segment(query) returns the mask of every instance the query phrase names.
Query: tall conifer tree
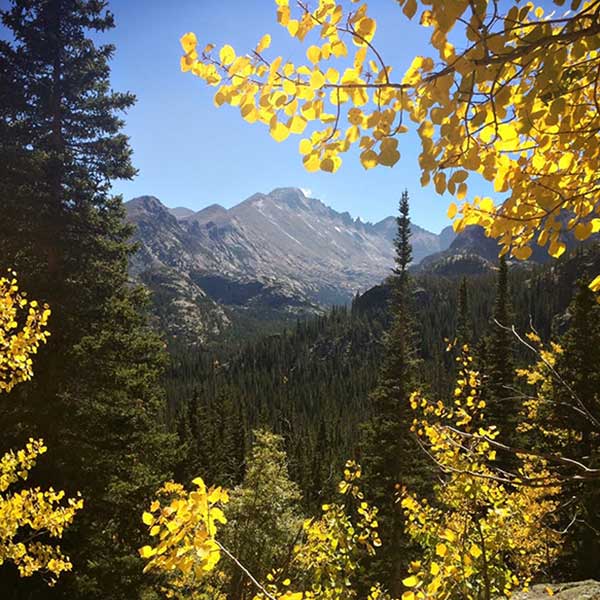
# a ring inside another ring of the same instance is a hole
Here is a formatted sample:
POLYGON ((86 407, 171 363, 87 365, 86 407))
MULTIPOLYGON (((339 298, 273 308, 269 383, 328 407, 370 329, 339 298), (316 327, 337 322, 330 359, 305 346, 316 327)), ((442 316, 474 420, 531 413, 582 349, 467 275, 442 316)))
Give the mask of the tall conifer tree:
POLYGON ((514 348, 513 335, 509 328, 512 326, 507 263, 503 255, 499 260, 498 276, 496 286, 496 292, 490 333, 486 341, 486 353, 484 359, 484 371, 486 375, 485 398, 488 405, 487 412, 492 424, 498 426, 506 440, 515 430, 515 426, 517 408, 514 399, 515 393, 510 389, 514 383, 514 348))
POLYGON ((471 337, 471 329, 469 313, 468 286, 466 277, 463 277, 459 289, 458 308, 457 310, 458 316, 456 336, 459 343, 461 344, 470 343, 471 337))
POLYGON ((391 311, 392 321, 385 339, 384 358, 377 386, 371 396, 373 417, 363 426, 363 441, 361 451, 361 462, 364 470, 365 490, 369 500, 380 508, 380 529, 383 545, 374 562, 368 568, 386 583, 390 590, 397 593, 401 588, 402 571, 411 554, 410 544, 404 532, 404 522, 396 500, 399 486, 405 485, 420 492, 424 491, 428 467, 426 458, 411 431, 412 415, 409 398, 417 383, 417 363, 414 345, 414 333, 410 310, 410 283, 408 269, 412 256, 408 192, 402 193, 397 220, 398 232, 395 240, 396 256, 396 265, 390 280, 392 291, 391 311))
MULTIPOLYGON (((569 308, 570 322, 569 329, 562 340, 563 352, 559 357, 556 367, 566 385, 555 385, 554 420, 559 428, 570 432, 567 451, 568 456, 583 457, 586 464, 597 470, 600 466, 600 306, 586 282, 579 282, 577 293, 569 308)), ((600 570, 600 484, 596 479, 580 485, 578 490, 569 489, 565 502, 569 504, 574 497, 578 499, 576 520, 569 529, 567 546, 570 558, 567 562, 568 575, 583 578, 596 577, 600 570)))
MULTIPOLYGON (((115 50, 111 45, 96 46, 89 35, 109 29, 115 24, 104 0, 14 0, 0 14, 10 38, 0 43, 0 256, 5 265, 16 268, 25 288, 52 307, 52 339, 36 364, 36 380, 22 388, 23 401, 15 401, 1 417, 2 445, 18 445, 22 438, 43 436, 49 448, 48 458, 35 473, 61 488, 82 493, 86 506, 62 544, 74 563, 73 573, 64 577, 51 593, 44 588, 43 598, 132 600, 142 595, 144 586, 137 549, 142 539, 138 512, 159 484, 169 476, 174 444, 163 423, 164 398, 158 382, 162 366, 162 343, 148 329, 144 313, 145 293, 128 285, 127 260, 133 249, 120 198, 111 195, 111 180, 131 178, 135 173, 120 114, 134 103, 134 95, 111 91, 109 62, 115 50)), ((0 573, 0 597, 38 597, 35 580, 15 583, 15 574, 5 567, 0 573)))

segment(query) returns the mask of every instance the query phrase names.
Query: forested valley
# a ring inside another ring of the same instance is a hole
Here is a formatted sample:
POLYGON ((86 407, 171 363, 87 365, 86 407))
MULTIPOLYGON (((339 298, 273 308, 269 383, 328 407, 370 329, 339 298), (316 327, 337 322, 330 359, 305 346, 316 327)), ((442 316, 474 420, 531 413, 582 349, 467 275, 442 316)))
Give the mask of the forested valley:
POLYGON ((116 24, 105 0, 10 0, 0 11, 0 427, 0 597, 10 599, 353 600, 473 600, 595 597, 600 591, 600 203, 598 199, 600 3, 594 1, 552 2, 556 14, 522 2, 399 0, 397 10, 433 33, 426 49, 437 57, 417 56, 398 82, 376 47, 377 18, 360 2, 275 0, 277 22, 296 41, 311 40, 302 66, 268 55, 272 38, 266 33, 252 52, 238 55, 231 45, 201 47, 192 31, 181 36, 181 71, 216 88, 214 104, 236 106, 244 120, 266 126, 275 142, 303 134, 299 147, 306 172, 337 173, 354 145, 363 168, 394 167, 400 159, 399 142, 410 124, 417 132, 422 187, 453 196, 447 213, 458 236, 474 227, 498 242, 498 258, 473 272, 473 255, 443 253, 444 269, 415 264, 411 242, 411 193, 398 176, 393 265, 382 284, 356 294, 352 302, 263 327, 256 310, 251 333, 203 342, 171 336, 160 325, 169 318, 165 304, 135 277, 136 233, 112 184, 137 176, 124 119, 136 96, 112 89, 110 66, 116 47, 97 41, 116 24), (471 192, 482 180, 492 184, 493 198, 471 192))

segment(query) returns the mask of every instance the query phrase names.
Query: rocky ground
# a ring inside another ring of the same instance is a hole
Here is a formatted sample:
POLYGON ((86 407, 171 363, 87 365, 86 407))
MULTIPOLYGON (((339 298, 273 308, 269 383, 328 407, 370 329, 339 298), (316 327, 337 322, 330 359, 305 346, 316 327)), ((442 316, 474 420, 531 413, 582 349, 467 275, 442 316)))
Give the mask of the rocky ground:
POLYGON ((558 584, 539 584, 531 587, 529 591, 516 594, 513 597, 514 600, 546 600, 551 597, 554 600, 600 600, 600 582, 592 580, 558 584))

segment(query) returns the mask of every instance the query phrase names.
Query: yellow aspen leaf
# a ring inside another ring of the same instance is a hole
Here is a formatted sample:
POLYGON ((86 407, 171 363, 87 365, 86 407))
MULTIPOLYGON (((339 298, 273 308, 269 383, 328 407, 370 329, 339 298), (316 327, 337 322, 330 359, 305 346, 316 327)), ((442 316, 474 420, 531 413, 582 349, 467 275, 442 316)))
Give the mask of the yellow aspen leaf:
POLYGON ((594 279, 590 284, 589 286, 592 291, 596 292, 600 292, 600 275, 599 275, 594 278, 594 279))
POLYGON ((571 165, 573 161, 573 154, 567 152, 563 154, 560 158, 558 162, 558 166, 560 170, 568 170, 571 165))
POLYGON ((321 50, 317 45, 312 45, 306 50, 306 55, 309 61, 315 64, 319 62, 321 58, 321 50))
POLYGON ((448 208, 447 213, 448 218, 450 219, 454 219, 458 211, 457 205, 455 203, 451 203, 448 208))
POLYGON ((433 25, 433 15, 431 10, 424 10, 421 16, 420 21, 420 25, 424 26, 425 27, 429 27, 433 25))
POLYGON ((321 162, 319 156, 314 152, 309 153, 302 158, 305 169, 310 172, 315 172, 319 170, 321 162))
POLYGON ((367 149, 360 154, 360 159, 361 163, 365 169, 370 169, 376 167, 378 163, 378 156, 372 149, 367 149))
POLYGON ((335 68, 331 67, 326 70, 325 76, 328 82, 334 84, 338 82, 340 76, 338 71, 335 68))
POLYGON ((412 575, 402 580, 403 585, 406 587, 414 587, 418 585, 420 581, 418 577, 414 575, 412 575))
POLYGON ((150 513, 148 512, 144 512, 142 518, 143 523, 149 526, 153 524, 155 520, 154 516, 150 513))
POLYGON ((523 246, 521 247, 517 247, 512 250, 512 255, 516 258, 520 260, 526 260, 532 255, 532 251, 531 247, 527 246, 523 246))
POLYGON ((415 592, 409 591, 405 592, 404 592, 401 598, 403 599, 401 600, 416 600, 416 597, 414 593, 415 592))
POLYGON ((334 43, 332 43, 331 48, 332 54, 337 58, 343 57, 347 56, 347 46, 342 40, 338 40, 334 43))
POLYGON ((455 533, 450 529, 445 529, 442 537, 446 540, 452 543, 456 541, 457 537, 455 533))
POLYGON ((574 230, 574 234, 577 240, 583 241, 589 238, 593 231, 593 223, 589 222, 581 222, 577 224, 574 230))
POLYGON ((226 44, 220 49, 219 53, 219 57, 222 64, 226 65, 230 65, 234 61, 236 56, 234 50, 231 45, 226 44))
POLYGON ((438 543, 436 547, 436 554, 441 557, 444 557, 447 553, 447 546, 442 543, 438 543))
POLYGON ((182 72, 186 72, 191 70, 194 66, 196 64, 196 60, 192 58, 188 55, 185 55, 181 57, 180 62, 180 67, 182 72))
POLYGON ((194 32, 189 32, 180 37, 180 42, 183 49, 186 54, 192 52, 196 48, 197 44, 197 38, 194 32))
POLYGON ((482 212, 486 212, 490 213, 494 211, 494 204, 492 199, 488 197, 482 198, 479 204, 479 208, 482 212))
POLYGON ((290 131, 288 127, 279 121, 275 118, 270 127, 270 133, 274 140, 278 142, 283 141, 289 137, 290 131))
POLYGON ((261 39, 258 44, 256 48, 256 52, 260 53, 264 50, 269 48, 271 44, 271 38, 270 34, 265 34, 261 39))
POLYGON ((299 150, 300 154, 305 155, 309 154, 313 150, 313 146, 312 142, 308 139, 302 139, 299 143, 299 150))
POLYGON ((142 558, 149 558, 154 555, 156 551, 151 547, 147 545, 140 548, 139 553, 142 558))
POLYGON ((259 112, 253 104, 246 104, 241 107, 241 112, 242 116, 247 122, 252 123, 256 122, 259 117, 259 112))
POLYGON ((290 120, 287 125, 291 133, 296 134, 302 134, 307 126, 307 121, 300 116, 294 115, 290 120))
POLYGON ((363 46, 366 42, 370 42, 374 36, 376 28, 376 21, 368 17, 365 17, 355 22, 354 27, 357 35, 353 36, 352 40, 356 45, 363 46))
POLYGON ((312 89, 317 89, 322 87, 325 83, 325 76, 319 70, 315 70, 311 75, 309 84, 312 89))
POLYGON ((358 140, 360 136, 360 132, 359 128, 355 125, 350 127, 349 127, 346 132, 346 139, 349 143, 353 143, 357 141, 358 140))
POLYGON ((398 140, 394 138, 384 138, 381 143, 379 156, 378 157, 378 163, 382 165, 392 167, 400 158, 400 154, 397 149, 398 144, 398 140))
POLYGON ((431 575, 436 576, 438 575, 440 571, 440 567, 438 563, 434 562, 431 562, 430 567, 430 571, 431 575))
POLYGON ((290 18, 290 14, 291 12, 289 6, 286 4, 280 4, 277 13, 277 20, 280 25, 284 27, 288 25, 290 18))
POLYGON ((355 70, 360 71, 362 68, 367 55, 367 47, 363 46, 356 52, 354 57, 353 66, 355 70))
POLYGON ((336 156, 332 157, 327 157, 322 160, 320 165, 320 169, 327 172, 333 173, 338 169, 341 164, 341 159, 336 156))
POLYGON ((434 177, 434 181, 436 192, 439 194, 443 194, 446 189, 446 175, 442 172, 437 172, 434 177))
POLYGON ((297 91, 297 87, 296 85, 292 80, 288 79, 284 79, 282 85, 283 91, 290 96, 296 95, 297 91))
POLYGON ((218 107, 222 105, 225 101, 226 100, 225 96, 221 90, 218 90, 215 95, 213 101, 216 107, 218 107))
POLYGON ((548 253, 554 258, 559 258, 566 250, 566 244, 557 240, 555 240, 550 243, 550 245, 548 249, 548 253))
POLYGON ((480 547, 475 544, 472 544, 470 548, 469 552, 474 558, 478 558, 482 555, 482 551, 480 547))
POLYGON ((417 9, 417 4, 416 0, 406 0, 403 9, 404 14, 410 19, 412 19, 416 13, 417 9))

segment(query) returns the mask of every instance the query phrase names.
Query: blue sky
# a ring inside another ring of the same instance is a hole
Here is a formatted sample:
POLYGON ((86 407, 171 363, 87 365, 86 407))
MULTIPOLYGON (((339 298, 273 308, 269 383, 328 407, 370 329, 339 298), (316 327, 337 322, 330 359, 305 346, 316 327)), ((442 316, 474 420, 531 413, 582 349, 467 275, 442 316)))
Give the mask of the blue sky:
MULTIPOLYGON (((300 187, 339 211, 346 211, 365 220, 377 221, 395 213, 401 192, 406 187, 410 192, 413 222, 437 232, 449 223, 445 211, 452 198, 438 196, 432 186, 421 188, 418 163, 419 141, 414 131, 400 136, 401 159, 393 168, 379 167, 365 172, 356 155, 348 154, 337 174, 309 173, 303 168, 298 150, 299 136, 292 136, 282 143, 275 143, 263 123, 250 125, 241 119, 238 109, 227 106, 216 109, 213 103, 214 89, 188 73, 182 73, 178 65, 182 53, 178 38, 188 31, 195 31, 201 47, 210 42, 220 46, 229 42, 240 54, 252 49, 264 33, 272 34, 271 57, 280 54, 298 64, 304 64, 307 44, 291 38, 275 21, 275 0, 109 0, 117 25, 114 30, 95 36, 98 42, 113 42, 117 49, 112 65, 113 89, 132 91, 139 101, 126 115, 126 127, 134 152, 134 163, 139 172, 133 181, 115 182, 113 189, 127 200, 145 194, 156 196, 168 206, 185 206, 197 210, 215 202, 230 207, 257 192, 267 192, 276 187, 291 186, 300 187)), ((371 0, 369 13, 379 22, 374 43, 399 79, 416 54, 431 54, 428 44, 429 30, 407 20, 395 0, 371 0)), ((491 190, 479 184, 470 188, 469 192, 490 194, 491 190)), ((0 7, 5 8, 9 0, 0 0, 0 7)))
MULTIPOLYGON (((450 199, 438 196, 432 187, 422 189, 419 183, 418 138, 407 133, 400 140, 401 161, 393 168, 380 167, 366 172, 354 156, 348 156, 337 174, 309 173, 304 170, 297 148, 299 137, 294 135, 280 145, 273 141, 264 125, 247 123, 240 118, 237 109, 226 106, 216 109, 212 100, 215 90, 196 78, 179 70, 180 36, 187 31, 195 31, 202 45, 211 41, 218 46, 228 42, 240 53, 252 48, 265 32, 273 35, 272 51, 296 60, 303 59, 306 46, 291 38, 276 22, 274 0, 112 0, 111 6, 117 21, 116 29, 101 37, 116 43, 117 52, 112 65, 114 89, 127 89, 138 95, 137 105, 128 113, 126 132, 130 135, 139 174, 133 182, 116 182, 114 189, 126 198, 152 193, 169 206, 184 205, 196 210, 215 202, 230 207, 257 191, 266 192, 281 186, 300 186, 337 210, 349 212, 366 220, 376 221, 394 213, 402 190, 407 186, 411 197, 413 221, 436 232, 447 225, 446 208, 450 199)), ((427 53, 427 30, 409 23, 393 0, 379 0, 370 3, 370 12, 379 22, 375 40, 386 61, 400 73, 409 65, 415 53, 427 53)))

